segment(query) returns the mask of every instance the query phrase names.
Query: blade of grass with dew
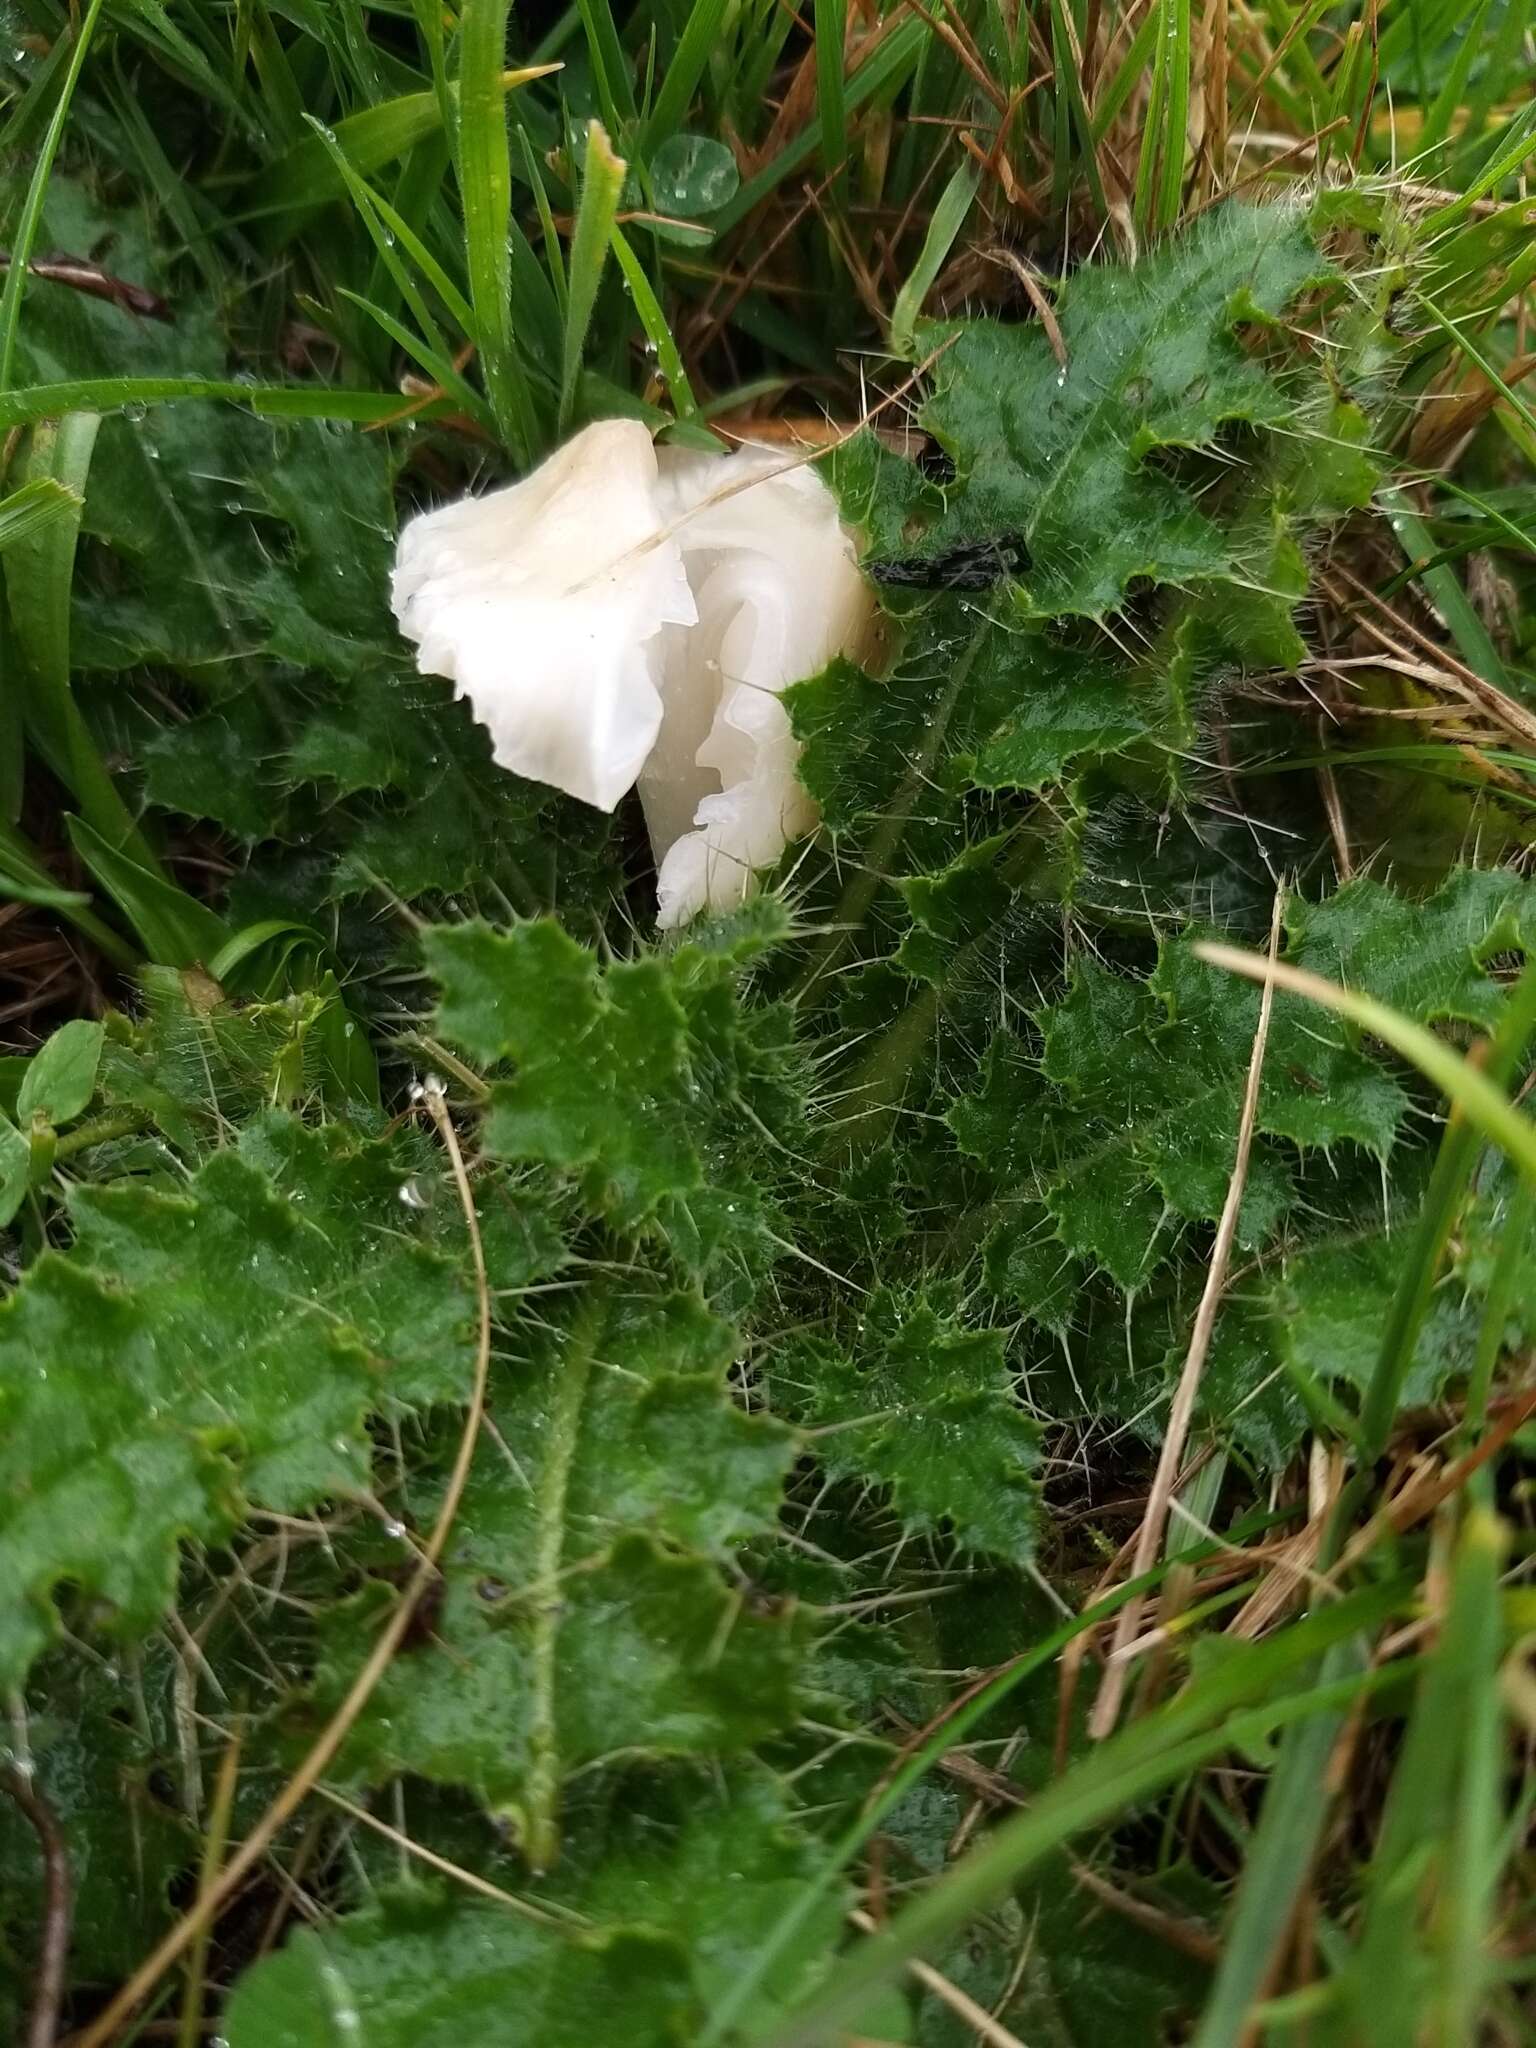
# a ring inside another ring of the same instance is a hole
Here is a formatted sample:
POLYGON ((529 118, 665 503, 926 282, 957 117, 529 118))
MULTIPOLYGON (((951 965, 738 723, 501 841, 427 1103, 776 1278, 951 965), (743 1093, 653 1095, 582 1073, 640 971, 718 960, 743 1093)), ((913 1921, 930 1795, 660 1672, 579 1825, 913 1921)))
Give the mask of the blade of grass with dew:
POLYGON ((679 420, 693 419, 700 410, 687 376, 685 366, 659 300, 640 261, 617 225, 610 230, 610 246, 628 287, 641 324, 656 355, 658 372, 665 382, 679 420))
POLYGON ((312 385, 263 385, 194 377, 105 377, 35 386, 0 393, 0 432, 80 412, 111 413, 148 405, 195 400, 218 400, 243 406, 259 416, 343 421, 364 425, 384 425, 409 410, 414 418, 431 417, 445 410, 441 400, 424 407, 411 406, 401 395, 312 385))
MULTIPOLYGON (((1092 119, 1091 132, 1095 143, 1102 140, 1117 119, 1146 70, 1159 22, 1158 9, 1149 8, 1141 15, 1132 38, 1111 79, 1098 93, 1092 119)), ((1060 4, 1060 0, 1053 0, 1053 7, 1060 4)))
POLYGON ((460 66, 459 177, 474 328, 472 332, 490 405, 508 450, 524 466, 540 451, 541 439, 533 401, 517 357, 511 317, 512 285, 508 225, 512 208, 511 175, 504 98, 501 88, 510 0, 464 0, 459 37, 460 66))
POLYGON ((916 329, 923 305, 965 223, 979 187, 980 168, 967 156, 956 168, 934 208, 917 260, 898 294, 890 318, 889 342, 892 355, 912 361, 918 352, 916 329))
POLYGON ((1164 133, 1158 171, 1154 216, 1157 227, 1165 232, 1177 224, 1182 208, 1190 96, 1191 38, 1191 0, 1164 0, 1166 15, 1162 37, 1166 84, 1164 133))
POLYGON ((497 423, 489 406, 454 367, 452 361, 442 349, 424 341, 403 323, 360 293, 339 286, 338 297, 363 313, 460 408, 494 439, 497 423))
POLYGON ((10 258, 0 302, 0 394, 8 390, 11 384, 22 299, 25 292, 29 266, 55 157, 60 145, 71 104, 102 8, 102 0, 91 0, 76 30, 73 48, 57 102, 34 168, 16 229, 11 239, 10 258))
POLYGON ((1153 10, 1157 23, 1153 52, 1150 90, 1142 125, 1132 210, 1139 238, 1149 239, 1158 217, 1158 164, 1168 141, 1167 116, 1169 93, 1167 12, 1171 0, 1154 0, 1153 10))
POLYGON ((1401 1684, 1406 1673, 1391 1667, 1276 1698, 1288 1674, 1306 1667, 1335 1643, 1369 1632, 1395 1611, 1408 1590, 1399 1582, 1347 1596, 1264 1641, 1244 1645, 1160 1710, 1132 1723, 1051 1784, 900 1913, 889 1929, 847 1958, 804 2006, 754 2042, 754 2048, 805 2048, 830 2038, 876 1988, 970 1922, 1043 1858, 1073 1836, 1143 1800, 1232 1748, 1245 1746, 1274 1730, 1343 1708, 1385 1685, 1401 1684))
POLYGON ((589 325, 600 286, 628 166, 614 152, 601 122, 589 122, 577 215, 571 244, 560 397, 560 424, 563 431, 570 423, 589 325))
POLYGON ((599 103, 604 119, 614 134, 623 134, 637 117, 637 109, 633 83, 609 0, 576 0, 596 84, 599 103))
MULTIPOLYGON (((385 101, 350 115, 327 128, 308 112, 302 117, 314 132, 303 136, 259 178, 238 218, 244 220, 289 215, 295 231, 305 214, 344 195, 346 186, 339 169, 338 154, 365 176, 404 156, 417 143, 442 129, 442 110, 435 92, 420 92, 385 101)), ((502 70, 499 83, 503 95, 528 83, 560 71, 557 64, 502 70)))
POLYGON ((436 258, 400 213, 350 164, 333 137, 327 137, 327 148, 335 152, 338 172, 405 303, 417 319, 424 335, 437 352, 446 354, 446 346, 414 280, 404 266, 402 256, 413 262, 464 334, 473 330, 473 315, 470 306, 436 258))

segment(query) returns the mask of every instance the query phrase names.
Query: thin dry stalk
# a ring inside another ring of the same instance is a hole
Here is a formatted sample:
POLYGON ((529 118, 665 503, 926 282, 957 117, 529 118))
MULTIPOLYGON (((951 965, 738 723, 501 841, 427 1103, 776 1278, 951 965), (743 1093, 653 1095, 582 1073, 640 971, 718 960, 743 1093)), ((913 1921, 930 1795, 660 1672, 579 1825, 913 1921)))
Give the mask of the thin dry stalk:
POLYGON ((422 1092, 423 1101, 447 1149, 468 1232, 479 1312, 478 1343, 472 1386, 458 1450, 439 1514, 412 1578, 346 1696, 294 1774, 233 1857, 78 2039, 74 2048, 103 2048, 169 1966, 188 1949, 224 1902, 260 1862, 283 1825, 305 1801, 335 1757, 410 1628, 417 1607, 437 1573, 467 1483, 480 1431, 491 1355, 491 1295, 477 1215, 463 1157, 440 1084, 433 1079, 422 1092))
MULTIPOLYGON (((910 1975, 973 2029, 979 2039, 989 2044, 989 2048, 1024 2048, 1020 2040, 966 1993, 929 1965, 913 1959, 907 1965, 910 1975)), ((853 1909, 847 1917, 864 1933, 871 1934, 878 1932, 877 1922, 862 1910, 853 1909)))
MULTIPOLYGON (((1195 1403, 1228 1271, 1247 1174, 1273 1003, 1273 978, 1265 980, 1242 1106, 1235 1159, 1205 1285, 1134 1552, 1131 1577, 1139 1577, 1152 1570, 1165 1528, 1170 1504, 1177 1484, 1195 1403)), ((1117 1613, 1108 1664, 1089 1718, 1089 1734, 1099 1741, 1111 1733, 1119 1716, 1130 1663, 1121 1654, 1138 1636, 1144 1601, 1138 1594, 1117 1613)), ((1284 904, 1283 886, 1274 899, 1269 951, 1271 969, 1278 955, 1284 904)))
POLYGON ((53 1811, 28 1769, 7 1770, 0 1783, 37 1833, 43 1863, 44 1883, 43 1925, 31 2006, 24 2038, 25 2048, 53 2048, 64 1996, 73 1917, 73 1891, 66 1844, 53 1811))

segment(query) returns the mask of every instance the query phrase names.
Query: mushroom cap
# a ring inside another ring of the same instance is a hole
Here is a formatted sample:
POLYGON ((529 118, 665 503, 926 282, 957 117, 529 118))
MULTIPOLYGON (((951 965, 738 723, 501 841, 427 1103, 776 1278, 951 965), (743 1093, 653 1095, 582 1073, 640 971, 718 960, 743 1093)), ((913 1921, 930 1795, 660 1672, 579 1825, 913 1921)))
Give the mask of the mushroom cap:
POLYGON ((449 678, 489 731, 498 764, 610 811, 633 784, 657 737, 662 717, 657 639, 667 625, 690 626, 697 615, 679 547, 665 535, 651 435, 639 421, 616 420, 589 426, 515 486, 448 505, 412 519, 401 533, 392 588, 393 607, 403 634, 417 643, 419 668, 449 678))

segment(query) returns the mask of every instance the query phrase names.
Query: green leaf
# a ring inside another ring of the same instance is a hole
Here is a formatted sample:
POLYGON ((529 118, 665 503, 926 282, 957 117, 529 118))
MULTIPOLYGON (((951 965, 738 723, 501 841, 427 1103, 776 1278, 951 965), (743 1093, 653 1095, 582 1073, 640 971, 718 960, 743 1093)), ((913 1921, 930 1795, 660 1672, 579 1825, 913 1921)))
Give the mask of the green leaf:
POLYGON ((36 1117, 54 1125, 71 1121, 87 1107, 95 1090, 104 1037, 104 1026, 88 1019, 74 1019, 57 1029, 32 1058, 17 1096, 17 1118, 24 1125, 36 1117))
POLYGON ((1176 581, 1222 574, 1231 564, 1230 543, 1188 490, 1146 459, 1159 449, 1210 449, 1227 422, 1282 425, 1295 409, 1281 387, 1239 345, 1232 330, 1240 320, 1274 319, 1303 287, 1327 273, 1298 217, 1288 209, 1230 202, 1201 216, 1190 230, 1130 267, 1086 265, 1061 289, 1057 311, 1067 364, 1060 366, 1041 327, 975 322, 919 337, 919 347, 949 344, 934 366, 934 393, 921 417, 956 464, 961 489, 923 543, 923 552, 1016 535, 1028 553, 1021 580, 1028 609, 1044 617, 1076 612, 1099 618, 1119 605, 1134 578, 1176 581))
MULTIPOLYGON (((508 1816, 536 1869, 553 1860, 563 1782, 573 1773, 619 1755, 740 1750, 791 1719, 799 1632, 788 1614, 753 1612, 719 1567, 740 1542, 772 1530, 795 1440, 781 1425, 732 1407, 724 1375, 736 1348, 732 1331, 689 1298, 597 1295, 534 1341, 492 1399, 486 1434, 448 1548, 433 1643, 387 1673, 344 1753, 344 1763, 375 1781, 402 1771, 471 1787, 508 1816)), ((331 1625, 319 1703, 347 1681, 377 1608, 372 1592, 331 1625)))
POLYGON ((575 2048, 607 2037, 619 2012, 627 2035, 638 2043, 682 2042, 697 2015, 683 1955, 674 1942, 632 1932, 586 1936, 524 1921, 505 1910, 433 1891, 412 1890, 398 1894, 368 1913, 353 1915, 322 1932, 302 1931, 277 1955, 259 1964, 240 1980, 221 2029, 231 2048, 333 2048, 349 2038, 366 2040, 374 2048, 462 2048, 466 2042, 536 2041, 540 2048, 575 2048))
POLYGON ((507 444, 515 458, 527 463, 538 450, 538 431, 531 397, 511 326, 512 278, 509 232, 511 209, 511 174, 502 79, 510 0, 465 0, 460 33, 460 116, 457 136, 458 176, 463 208, 466 262, 476 325, 475 335, 486 391, 507 444))
POLYGON ((243 1494, 285 1513, 369 1483, 368 1416, 461 1394, 468 1380, 467 1300, 460 1259, 434 1249, 436 1210, 416 1213, 398 1199, 410 1147, 361 1143, 339 1127, 316 1133, 276 1114, 252 1126, 240 1148, 217 1153, 180 1194, 125 1185, 72 1191, 73 1250, 40 1258, 0 1312, 0 1536, 8 1566, 0 1603, 0 1674, 14 1684, 57 1625, 51 1595, 65 1582, 119 1633, 143 1633, 170 1600, 180 1539, 214 1540, 235 1526, 243 1494))
MULTIPOLYGON (((1164 1233, 1170 1216, 1212 1222, 1220 1212, 1235 1151, 1236 1121, 1258 1007, 1257 989, 1237 1001, 1180 940, 1163 946, 1156 972, 1140 987, 1092 963, 1078 968, 1063 998, 1038 1013, 1039 1050, 1012 1030, 997 1033, 985 1058, 981 1090, 956 1101, 949 1118, 964 1149, 998 1174, 1010 1200, 1043 1201, 1066 1248, 1101 1265, 1124 1289, 1136 1289, 1168 1249, 1164 1233)), ((1533 900, 1528 882, 1509 871, 1453 873, 1433 898, 1417 904, 1363 877, 1317 905, 1296 898, 1287 914, 1287 960, 1399 1007, 1420 1023, 1459 1021, 1492 1024, 1503 995, 1483 964, 1524 944, 1533 900)), ((1409 1116, 1410 1095, 1394 1069, 1351 1044, 1349 1031, 1299 999, 1283 994, 1276 1003, 1258 1110, 1259 1133, 1308 1150, 1348 1143, 1385 1161, 1409 1116)), ((1240 1239, 1257 1249, 1293 1204, 1295 1163, 1261 1139, 1252 1155, 1240 1239)), ((1364 1274, 1341 1283, 1346 1305, 1364 1274)))
POLYGON ((799 1078, 784 1012, 766 1005, 749 1012, 734 993, 738 963, 785 933, 784 911, 766 898, 717 931, 670 953, 602 967, 551 920, 529 921, 501 934, 474 922, 425 934, 424 954, 442 989, 438 1028, 449 1041, 486 1066, 510 1060, 512 1076, 492 1079, 484 1142, 497 1157, 544 1164, 572 1177, 590 1207, 622 1228, 657 1220, 676 1259, 702 1273, 722 1259, 762 1261, 768 1241, 768 1218, 757 1180, 760 1163, 782 1175, 779 1155, 800 1114, 799 1078))
POLYGON ((1024 1562, 1032 1556, 1038 1505, 1035 1470, 1039 1457, 1039 1427, 1020 1409, 1005 1362, 1003 1333, 966 1326, 947 1305, 920 1294, 908 1298, 885 1288, 864 1303, 848 1351, 822 1341, 789 1347, 782 1378, 800 1391, 793 1409, 816 1428, 815 1455, 829 1475, 862 1477, 886 1486, 903 1528, 925 1532, 947 1531, 967 1547, 1024 1562))
POLYGON ((25 1199, 30 1182, 31 1164, 31 1148, 29 1140, 8 1118, 0 1117, 0 1227, 10 1223, 25 1199))
POLYGON ((655 209, 661 213, 685 220, 697 220, 719 209, 733 197, 739 185, 739 172, 734 155, 725 143, 707 136, 679 131, 668 135, 651 156, 647 168, 655 209))

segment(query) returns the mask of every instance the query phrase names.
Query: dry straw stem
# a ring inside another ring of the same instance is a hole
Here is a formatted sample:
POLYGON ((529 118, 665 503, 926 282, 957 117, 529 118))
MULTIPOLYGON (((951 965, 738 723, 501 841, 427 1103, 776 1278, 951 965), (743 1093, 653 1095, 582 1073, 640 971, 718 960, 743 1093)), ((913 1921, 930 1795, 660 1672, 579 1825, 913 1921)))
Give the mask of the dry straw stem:
MULTIPOLYGON (((1271 972, 1264 985, 1243 1100, 1234 1163, 1207 1276, 1132 1559, 1130 1577, 1142 1577, 1154 1567, 1178 1478, 1195 1402, 1227 1276, 1249 1164, 1273 1002, 1275 965, 1281 933, 1285 891, 1282 885, 1274 899, 1268 959, 1271 972)), ((1140 1594, 1127 1602, 1117 1614, 1107 1666, 1088 1721, 1089 1735, 1100 1741, 1113 1732, 1119 1715, 1130 1666, 1126 1651, 1137 1640, 1144 1602, 1140 1594)))
MULTIPOLYGON (((1025 2048, 1023 2043, 971 1997, 928 1964, 915 1959, 908 1962, 908 1969, 913 1978, 969 2026, 976 2038, 994 2048, 1025 2048)), ((879 1932, 878 1922, 858 1908, 848 1913, 848 1920, 863 1933, 872 1934, 879 1932)))
POLYGON ((73 1916, 73 1888, 66 1844, 54 1812, 38 1788, 29 1765, 5 1772, 0 1784, 36 1831, 44 1867, 45 1897, 43 1928, 24 2043, 26 2048, 53 2048, 65 1989, 73 1916))
POLYGON ((474 1201, 463 1157, 440 1083, 432 1078, 420 1093, 448 1153, 467 1226, 478 1306, 478 1341, 472 1386, 455 1462, 439 1513, 411 1580, 346 1696, 298 1768, 240 1848, 95 2020, 72 2040, 69 2048, 103 2048, 168 1968, 188 1949, 239 1885, 262 1860, 278 1832, 311 1793, 335 1757, 405 1637, 421 1599, 435 1577, 468 1480, 483 1417, 491 1351, 491 1305, 488 1278, 474 1201))

